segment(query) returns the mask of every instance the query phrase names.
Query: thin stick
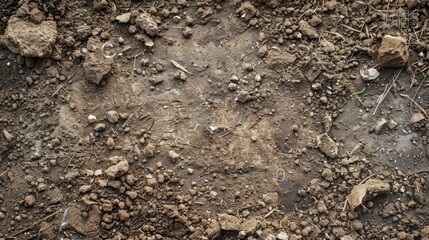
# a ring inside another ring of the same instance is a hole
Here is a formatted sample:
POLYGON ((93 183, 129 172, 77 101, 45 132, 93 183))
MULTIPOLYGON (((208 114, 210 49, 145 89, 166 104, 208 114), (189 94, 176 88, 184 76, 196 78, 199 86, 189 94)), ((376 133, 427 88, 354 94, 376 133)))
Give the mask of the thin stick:
POLYGON ((54 216, 60 212, 60 210, 57 211, 47 216, 42 219, 41 219, 38 221, 37 221, 29 226, 18 232, 12 235, 12 237, 14 237, 32 228, 38 224, 54 216))
POLYGON ((125 122, 122 126, 123 129, 131 120, 131 118, 135 115, 132 113, 125 122))
POLYGON ((382 96, 381 94, 381 98, 380 98, 374 111, 373 115, 375 115, 378 109, 378 108, 387 95, 390 90, 396 81, 402 71, 402 68, 398 73, 392 80, 389 87, 384 89, 382 96))
POLYGON ((64 170, 64 174, 66 172, 71 162, 74 158, 77 153, 77 151, 76 151, 68 162, 68 163, 65 169, 64 170))
POLYGON ((426 118, 428 118, 428 116, 425 110, 416 102, 410 97, 408 95, 404 94, 400 94, 400 96, 405 97, 406 97, 411 100, 411 102, 415 104, 419 109, 420 110, 425 114, 426 118))
POLYGON ((264 219, 268 217, 273 213, 276 212, 281 212, 277 209, 274 209, 272 210, 264 216, 264 219))
POLYGON ((99 105, 99 104, 90 112, 92 113, 96 112, 94 111, 98 109, 99 105))
POLYGON ((384 173, 382 172, 377 172, 379 173, 375 173, 368 176, 361 181, 358 185, 360 185, 364 183, 369 179, 375 176, 384 173))
POLYGON ((419 170, 409 174, 407 175, 414 175, 424 173, 429 173, 429 169, 422 169, 424 170, 419 170))
POLYGON ((348 29, 349 29, 358 33, 362 33, 362 32, 351 27, 344 24, 342 24, 340 25, 348 29))
POLYGON ((232 133, 232 131, 230 131, 226 132, 226 133, 221 135, 220 137, 224 137, 232 133))
POLYGON ((144 53, 142 52, 134 56, 134 66, 133 70, 136 70, 136 58, 142 54, 144 53))
POLYGON ((68 79, 65 83, 60 86, 52 95, 52 97, 53 97, 58 94, 59 91, 64 87, 67 82, 68 82, 76 75, 77 71, 77 69, 68 79))
POLYGON ((226 73, 220 80, 221 81, 222 81, 234 70, 232 69, 226 73))
MULTIPOLYGON (((424 81, 425 83, 426 77, 425 75, 422 81, 419 85, 414 95, 413 96, 412 100, 415 100, 416 97, 423 84, 424 81)), ((409 110, 412 110, 412 106, 411 109, 409 110)))
POLYGON ((342 38, 344 42, 345 41, 347 40, 340 34, 335 32, 329 31, 323 31, 321 32, 333 34, 338 36, 342 38))
POLYGON ((68 207, 64 212, 61 222, 57 236, 57 240, 58 239, 63 228, 67 223, 66 220, 66 218, 68 214, 68 207))
POLYGON ((151 124, 147 132, 149 133, 154 125, 155 121, 155 119, 154 119, 151 124))
POLYGON ((241 210, 243 210, 255 207, 259 207, 261 205, 259 204, 253 204, 255 205, 250 205, 242 207, 241 210))
POLYGON ((8 167, 5 171, 0 174, 0 178, 2 176, 9 171, 9 169, 8 167))
POLYGON ((67 82, 64 83, 50 96, 53 97, 56 95, 57 95, 58 92, 64 87, 67 82))

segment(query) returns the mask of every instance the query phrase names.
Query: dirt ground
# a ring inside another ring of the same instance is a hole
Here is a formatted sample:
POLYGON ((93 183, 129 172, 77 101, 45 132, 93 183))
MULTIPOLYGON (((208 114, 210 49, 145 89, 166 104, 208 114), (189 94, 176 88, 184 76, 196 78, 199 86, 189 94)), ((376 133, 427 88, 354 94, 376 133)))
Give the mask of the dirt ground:
POLYGON ((354 240, 361 239, 429 239, 429 124, 427 110, 429 106, 428 83, 429 65, 429 0, 320 1, 262 0, 258 1, 188 0, 160 1, 102 0, 86 1, 54 0, 48 1, 2 0, 0 7, 0 239, 262 239, 267 240, 328 239, 354 240))

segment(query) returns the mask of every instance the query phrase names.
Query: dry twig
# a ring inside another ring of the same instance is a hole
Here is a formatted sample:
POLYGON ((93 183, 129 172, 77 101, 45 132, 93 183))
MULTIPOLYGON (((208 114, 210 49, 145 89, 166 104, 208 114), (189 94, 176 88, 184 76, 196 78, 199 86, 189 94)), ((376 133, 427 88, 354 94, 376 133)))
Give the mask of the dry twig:
POLYGON ((402 71, 402 69, 401 69, 392 80, 390 83, 390 85, 386 85, 386 87, 379 99, 376 107, 373 113, 373 115, 375 115, 380 105, 383 101, 396 81, 402 71))
POLYGON ((18 236, 20 234, 32 228, 38 224, 54 216, 60 212, 60 210, 57 211, 43 218, 38 221, 37 221, 25 228, 12 235, 12 237, 18 236))

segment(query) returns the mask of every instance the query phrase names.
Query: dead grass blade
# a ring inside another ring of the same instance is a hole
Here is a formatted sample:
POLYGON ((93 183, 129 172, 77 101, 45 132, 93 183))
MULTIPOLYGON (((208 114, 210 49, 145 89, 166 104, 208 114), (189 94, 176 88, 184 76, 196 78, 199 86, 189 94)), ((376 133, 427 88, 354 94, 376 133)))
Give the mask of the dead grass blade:
POLYGON ((191 72, 190 72, 185 68, 177 62, 173 60, 171 60, 171 63, 177 68, 189 74, 191 74, 191 72))

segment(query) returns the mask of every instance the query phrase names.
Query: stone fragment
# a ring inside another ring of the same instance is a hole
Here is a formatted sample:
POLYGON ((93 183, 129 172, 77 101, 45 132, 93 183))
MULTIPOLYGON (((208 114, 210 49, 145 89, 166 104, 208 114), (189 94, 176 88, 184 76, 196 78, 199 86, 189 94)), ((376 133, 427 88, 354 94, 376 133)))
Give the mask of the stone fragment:
POLYGON ((136 25, 147 34, 150 36, 155 36, 159 34, 159 29, 158 25, 155 20, 149 13, 145 12, 144 12, 137 16, 136 20, 136 25))
POLYGON ((296 60, 296 57, 290 53, 277 47, 272 47, 268 52, 267 54, 266 61, 269 66, 269 68, 276 70, 280 70, 284 69, 289 66, 294 64, 296 60))
POLYGON ((106 119, 111 123, 116 123, 118 122, 120 117, 118 113, 117 112, 113 110, 110 110, 106 112, 106 119))
POLYGON ((36 201, 36 200, 35 196, 31 194, 32 195, 27 195, 24 199, 24 205, 27 207, 31 207, 35 205, 36 201))
POLYGON ((11 141, 15 138, 10 132, 5 129, 3 131, 4 138, 5 136, 6 141, 10 142, 11 141))
POLYGON ((93 52, 88 52, 85 58, 84 62, 83 67, 85 74, 87 80, 95 84, 99 84, 110 74, 112 65, 114 60, 110 57, 103 54, 101 49, 98 50, 93 52))
POLYGON ((131 16, 131 12, 128 12, 117 16, 117 17, 114 19, 120 23, 128 23, 130 20, 131 16))
POLYGON ((335 141, 326 133, 322 134, 321 134, 316 137, 317 147, 318 145, 319 150, 327 156, 331 158, 336 158, 338 155, 338 148, 335 141))
POLYGON ((227 231, 237 231, 241 230, 241 220, 238 218, 234 216, 227 214, 218 214, 218 219, 220 226, 221 229, 227 231))
POLYGON ((308 37, 310 39, 315 39, 319 38, 319 34, 315 28, 310 25, 307 21, 303 20, 302 20, 298 22, 299 28, 299 29, 303 35, 308 37))
POLYGON ((114 178, 119 177, 123 175, 128 172, 129 168, 129 164, 127 160, 122 160, 118 162, 118 163, 111 166, 105 170, 105 174, 109 177, 114 178))
POLYGON ((404 66, 408 62, 409 56, 409 47, 405 38, 398 36, 385 35, 383 39, 380 47, 378 51, 379 53, 378 57, 379 65, 382 67, 400 67, 404 66))

